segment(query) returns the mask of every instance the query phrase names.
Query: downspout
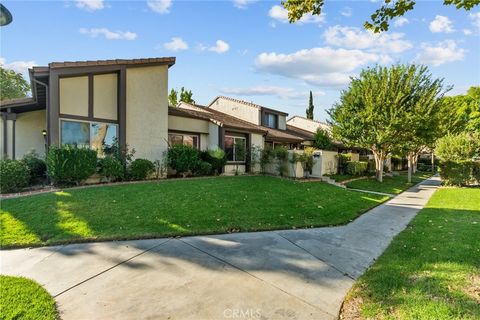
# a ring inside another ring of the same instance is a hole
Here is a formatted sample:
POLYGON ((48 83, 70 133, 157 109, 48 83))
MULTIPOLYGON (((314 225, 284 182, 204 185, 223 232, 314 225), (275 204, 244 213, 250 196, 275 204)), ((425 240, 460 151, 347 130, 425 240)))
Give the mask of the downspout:
POLYGON ((49 132, 50 130, 49 111, 48 113, 49 105, 49 88, 48 84, 42 82, 36 79, 33 79, 34 82, 41 85, 45 87, 46 103, 46 119, 47 129, 46 127, 47 132, 46 141, 46 145, 45 156, 47 155, 49 144, 50 146, 49 136, 50 136, 49 132))

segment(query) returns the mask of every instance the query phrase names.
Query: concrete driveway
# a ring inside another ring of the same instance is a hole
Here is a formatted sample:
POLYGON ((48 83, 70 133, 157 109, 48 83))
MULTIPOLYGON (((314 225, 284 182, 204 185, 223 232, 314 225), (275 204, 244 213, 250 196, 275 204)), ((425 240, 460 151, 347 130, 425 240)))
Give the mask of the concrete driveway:
POLYGON ((338 227, 190 237, 183 238, 78 244, 30 249, 0 251, 1 274, 20 275, 37 280, 54 296, 63 319, 336 319, 344 297, 355 281, 384 250, 395 235, 402 231, 419 210, 423 207, 440 183, 439 179, 434 177, 366 213, 348 225, 338 227))

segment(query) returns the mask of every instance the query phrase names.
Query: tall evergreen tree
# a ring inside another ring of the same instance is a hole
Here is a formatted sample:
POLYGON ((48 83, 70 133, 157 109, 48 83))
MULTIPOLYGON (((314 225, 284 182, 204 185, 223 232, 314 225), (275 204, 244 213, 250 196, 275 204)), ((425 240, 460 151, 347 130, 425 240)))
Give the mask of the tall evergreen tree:
POLYGON ((313 112, 314 112, 313 95, 311 90, 310 92, 309 101, 309 105, 307 109, 306 110, 306 117, 309 119, 313 120, 314 116, 313 112))

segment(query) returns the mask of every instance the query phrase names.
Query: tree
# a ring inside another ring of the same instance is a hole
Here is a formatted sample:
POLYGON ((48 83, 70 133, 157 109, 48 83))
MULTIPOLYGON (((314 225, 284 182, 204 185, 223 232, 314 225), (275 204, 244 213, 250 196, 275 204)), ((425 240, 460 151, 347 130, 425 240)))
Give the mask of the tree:
POLYGON ((313 120, 314 118, 314 113, 313 115, 314 109, 313 98, 312 91, 310 91, 309 101, 309 105, 307 109, 306 110, 306 115, 307 119, 309 119, 313 120))
MULTIPOLYGON (((390 19, 403 16, 407 12, 413 10, 416 2, 415 0, 384 0, 380 8, 375 11, 371 16, 371 21, 367 21, 364 23, 364 27, 376 33, 389 30, 390 19)), ((288 18, 291 24, 301 19, 305 14, 321 15, 325 0, 286 0, 281 2, 284 7, 288 12, 288 18)), ((443 5, 453 5, 458 9, 469 10, 480 3, 480 0, 444 0, 443 5)))
POLYGON ((20 73, 16 73, 15 71, 6 69, 0 66, 0 100, 6 100, 26 97, 30 89, 30 87, 28 83, 23 77, 20 73))
POLYGON ((438 109, 438 100, 442 95, 442 79, 433 80, 426 67, 413 65, 395 65, 389 68, 383 67, 367 68, 361 72, 359 78, 353 78, 349 88, 342 92, 339 103, 335 104, 329 111, 333 127, 333 135, 342 141, 348 146, 357 146, 371 150, 375 158, 377 180, 382 182, 384 162, 388 154, 400 150, 404 152, 419 152, 416 146, 427 144, 432 139, 427 131, 434 127, 435 121, 428 120, 430 116, 434 116, 438 109))
POLYGON ((183 86, 180 91, 180 95, 178 95, 178 91, 172 88, 168 97, 169 101, 169 105, 173 106, 177 106, 178 102, 178 96, 180 96, 180 102, 184 102, 192 104, 195 104, 195 102, 192 97, 193 97, 193 94, 191 90, 186 90, 183 86))
POLYGON ((178 103, 178 94, 176 90, 172 88, 168 97, 170 107, 171 106, 176 107, 178 103))
POLYGON ((316 149, 325 150, 330 150, 332 147, 332 141, 328 132, 327 131, 320 128, 318 128, 314 135, 314 138, 313 145, 316 149))
POLYGON ((450 134, 456 134, 464 132, 480 132, 480 87, 471 87, 465 95, 460 95, 448 97, 444 97, 442 100, 441 110, 440 129, 443 135, 450 134))

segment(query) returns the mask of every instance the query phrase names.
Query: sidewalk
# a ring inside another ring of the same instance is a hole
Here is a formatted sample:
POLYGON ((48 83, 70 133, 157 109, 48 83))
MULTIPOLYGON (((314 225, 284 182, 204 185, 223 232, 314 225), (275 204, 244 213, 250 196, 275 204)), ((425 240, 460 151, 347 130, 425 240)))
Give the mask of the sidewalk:
POLYGON ((77 244, 43 248, 0 251, 1 274, 21 275, 36 280, 55 296, 62 319, 326 319, 336 319, 344 297, 355 281, 385 249, 395 235, 402 231, 413 217, 427 202, 440 183, 438 177, 433 177, 366 213, 348 225, 338 227, 189 237, 182 238, 77 244))

